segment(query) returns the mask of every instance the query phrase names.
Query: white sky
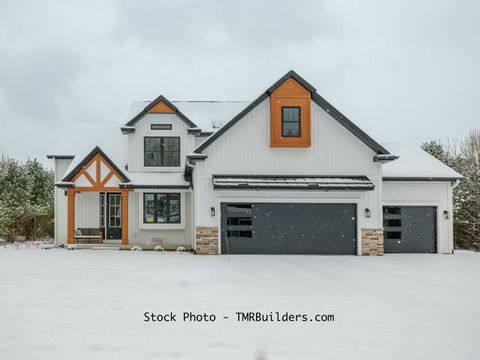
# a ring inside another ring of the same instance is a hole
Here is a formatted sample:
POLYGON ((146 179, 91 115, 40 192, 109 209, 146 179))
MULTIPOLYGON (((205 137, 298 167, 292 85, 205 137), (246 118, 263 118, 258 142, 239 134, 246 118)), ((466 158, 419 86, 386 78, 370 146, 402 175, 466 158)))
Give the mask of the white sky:
POLYGON ((124 121, 132 100, 152 99, 161 94, 172 100, 252 100, 291 68, 317 88, 319 93, 378 141, 403 141, 419 143, 429 140, 460 136, 480 123, 480 1, 372 1, 259 1, 173 1, 146 0, 136 1, 0 1, 0 148, 8 155, 21 160, 32 156, 44 162, 65 126, 71 122, 124 121))

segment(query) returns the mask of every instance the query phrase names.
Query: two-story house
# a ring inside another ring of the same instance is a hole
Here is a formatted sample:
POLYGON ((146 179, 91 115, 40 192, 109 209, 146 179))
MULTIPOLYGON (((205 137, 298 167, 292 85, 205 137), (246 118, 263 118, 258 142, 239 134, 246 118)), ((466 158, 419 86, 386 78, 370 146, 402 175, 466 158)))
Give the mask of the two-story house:
POLYGON ((63 147, 48 157, 54 159, 56 180, 55 203, 55 238, 58 245, 81 242, 84 229, 98 229, 103 242, 125 248, 137 245, 146 249, 161 243, 166 248, 184 247, 195 250, 197 254, 327 254, 380 255, 384 253, 451 253, 453 249, 452 190, 462 176, 419 149, 378 143, 348 119, 316 92, 315 88, 291 70, 252 102, 170 101, 162 96, 150 102, 134 102, 127 122, 123 124, 87 123, 71 132, 76 137, 63 139, 63 147))

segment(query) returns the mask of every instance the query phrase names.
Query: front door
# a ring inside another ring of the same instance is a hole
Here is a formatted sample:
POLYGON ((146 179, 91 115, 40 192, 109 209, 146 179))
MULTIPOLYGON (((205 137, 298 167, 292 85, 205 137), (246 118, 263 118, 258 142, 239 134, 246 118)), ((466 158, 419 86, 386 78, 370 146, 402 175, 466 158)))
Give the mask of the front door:
POLYGON ((122 230, 121 223, 122 225, 121 212, 121 198, 122 198, 120 193, 107 193, 107 204, 106 235, 106 239, 122 239, 122 230))

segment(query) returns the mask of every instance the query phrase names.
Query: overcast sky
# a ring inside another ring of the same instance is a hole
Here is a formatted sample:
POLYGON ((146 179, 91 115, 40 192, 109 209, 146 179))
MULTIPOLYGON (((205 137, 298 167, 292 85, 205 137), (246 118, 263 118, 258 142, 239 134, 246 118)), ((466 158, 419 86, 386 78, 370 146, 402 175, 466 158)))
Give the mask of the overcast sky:
POLYGON ((319 93, 377 140, 417 142, 461 136, 471 128, 480 125, 480 1, 365 1, 263 1, 259 0, 225 1, 134 0, 128 1, 0 1, 0 147, 9 156, 22 160, 33 156, 43 161, 67 125, 73 122, 124 121, 132 100, 154 99, 160 93, 173 100, 252 100, 291 68, 317 88, 319 93))

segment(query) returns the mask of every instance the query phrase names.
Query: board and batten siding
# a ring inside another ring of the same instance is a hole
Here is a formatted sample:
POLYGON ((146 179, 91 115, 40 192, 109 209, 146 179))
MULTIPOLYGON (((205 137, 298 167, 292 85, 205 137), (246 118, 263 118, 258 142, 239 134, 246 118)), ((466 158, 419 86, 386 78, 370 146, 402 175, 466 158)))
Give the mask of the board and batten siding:
POLYGON ((437 206, 437 253, 449 254, 453 252, 453 224, 452 187, 451 182, 423 181, 383 181, 383 206, 437 206), (450 215, 450 219, 444 219, 444 211, 448 211, 450 215))
POLYGON ((186 155, 194 149, 195 143, 195 137, 187 133, 188 126, 175 114, 154 114, 148 114, 135 125, 136 129, 134 133, 128 135, 128 166, 130 172, 183 172, 186 155), (144 167, 144 136, 161 136, 180 137, 180 167, 144 167), (172 124, 172 130, 151 130, 151 124, 172 124))
POLYGON ((312 102, 311 114, 312 146, 307 148, 270 148, 270 110, 268 97, 202 152, 208 156, 205 162, 199 162, 195 165, 194 180, 194 188, 195 222, 196 226, 220 226, 220 203, 237 200, 261 202, 350 202, 358 204, 358 228, 368 227, 382 228, 381 197, 381 164, 373 162, 374 152, 321 108, 312 102), (365 175, 375 184, 375 190, 362 192, 332 192, 310 191, 306 192, 252 191, 214 191, 212 181, 213 174, 241 175, 365 175), (372 211, 372 217, 366 218, 364 214, 365 207, 372 211), (211 207, 216 208, 216 215, 211 217, 211 207))
MULTIPOLYGON (((65 194, 65 190, 61 188, 55 187, 54 194, 54 236, 56 245, 66 244, 67 240, 67 197, 65 194)), ((55 182, 61 181, 63 176, 65 173, 72 160, 70 159, 60 159, 54 158, 54 168, 55 182)))

